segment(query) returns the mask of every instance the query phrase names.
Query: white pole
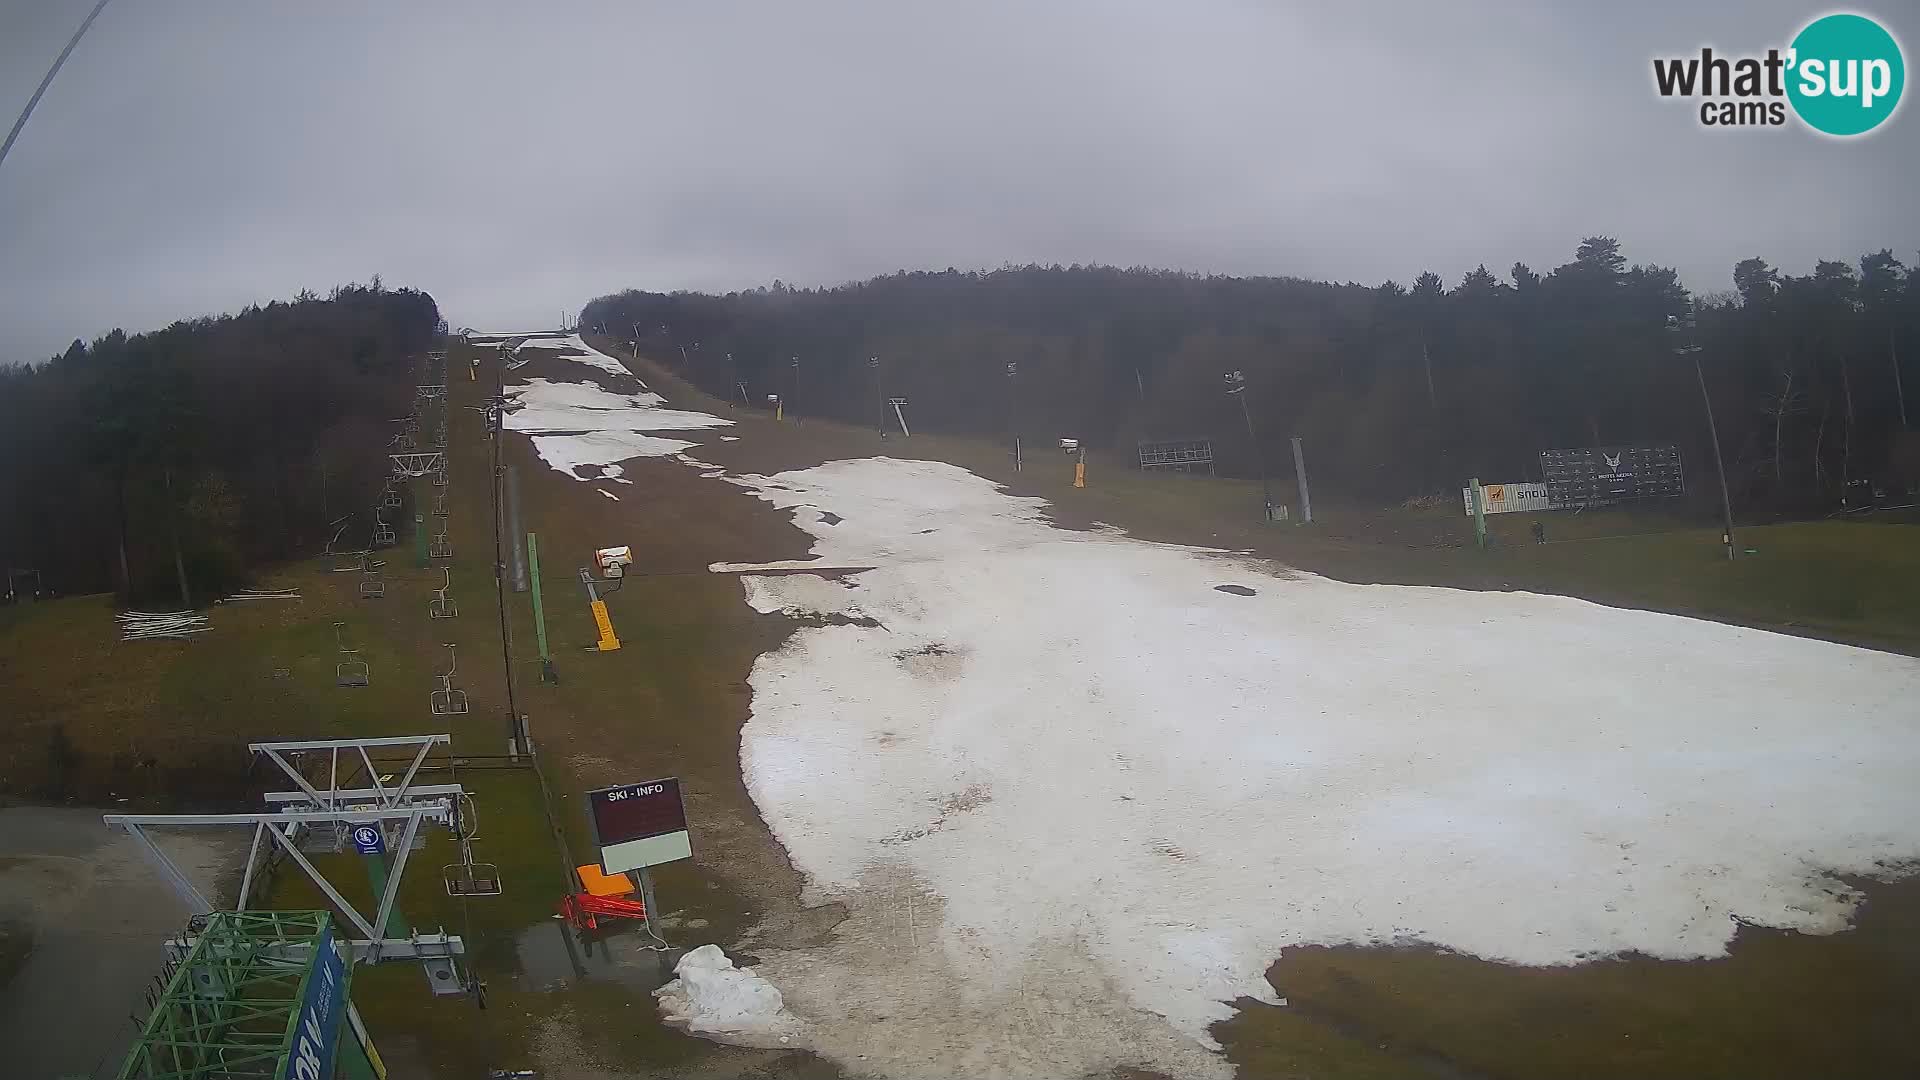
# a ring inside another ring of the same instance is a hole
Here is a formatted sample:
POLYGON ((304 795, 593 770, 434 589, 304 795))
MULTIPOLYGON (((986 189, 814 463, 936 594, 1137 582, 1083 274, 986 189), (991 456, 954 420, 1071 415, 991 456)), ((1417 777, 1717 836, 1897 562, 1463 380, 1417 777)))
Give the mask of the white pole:
POLYGON ((891 403, 894 410, 904 436, 910 438, 910 431, 904 417, 900 403, 898 401, 891 403))

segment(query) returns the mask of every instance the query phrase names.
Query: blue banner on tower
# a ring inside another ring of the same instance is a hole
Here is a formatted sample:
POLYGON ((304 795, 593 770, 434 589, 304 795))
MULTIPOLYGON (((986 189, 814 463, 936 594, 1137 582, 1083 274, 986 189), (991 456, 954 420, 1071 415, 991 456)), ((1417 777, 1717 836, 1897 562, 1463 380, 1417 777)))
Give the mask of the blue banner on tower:
POLYGON ((331 1080, 335 1046, 343 1011, 345 965, 334 946, 332 928, 328 926, 318 939, 295 1022, 294 1036, 281 1078, 285 1080, 331 1080))

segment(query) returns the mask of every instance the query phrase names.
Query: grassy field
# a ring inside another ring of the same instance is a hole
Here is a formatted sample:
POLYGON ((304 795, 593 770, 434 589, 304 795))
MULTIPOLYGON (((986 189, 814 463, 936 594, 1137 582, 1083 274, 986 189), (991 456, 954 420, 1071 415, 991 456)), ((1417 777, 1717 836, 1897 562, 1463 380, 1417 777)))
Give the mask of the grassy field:
MULTIPOLYGON (((0 791, 10 796, 239 808, 250 785, 244 743, 261 738, 452 731, 482 818, 475 856, 501 865, 506 895, 460 903, 441 893, 437 870, 454 856, 443 839, 419 854, 402 898, 412 923, 467 934, 492 1007, 428 998, 418 971, 392 966, 357 976, 356 995, 393 1062, 446 1078, 558 1059, 631 1075, 832 1075, 831 1067, 800 1054, 728 1049, 661 1029, 646 991, 660 973, 621 935, 585 977, 546 978, 534 970, 564 953, 547 913, 589 848, 578 793, 608 783, 680 775, 695 825, 696 859, 658 874, 669 939, 732 947, 749 926, 763 944, 798 948, 832 930, 837 911, 801 907, 799 878, 761 820, 738 775, 739 728, 749 714, 751 664, 792 630, 789 621, 747 609, 735 580, 705 572, 708 563, 803 557, 811 540, 763 501, 665 459, 631 461, 617 504, 552 471, 515 435, 502 451, 521 476, 526 527, 539 535, 550 647, 560 684, 541 685, 528 597, 510 596, 510 660, 553 797, 527 771, 479 769, 506 746, 507 718, 486 484, 487 449, 473 405, 489 388, 455 379, 452 417, 454 584, 460 618, 429 621, 424 610, 439 573, 414 569, 408 536, 387 557, 388 597, 364 602, 323 562, 285 568, 263 584, 300 586, 302 601, 221 606, 214 631, 193 642, 115 643, 109 600, 90 596, 0 611, 0 710, 17 719, 0 732, 0 791), (609 603, 625 649, 601 655, 575 569, 605 544, 632 544, 638 571, 609 603), (452 722, 429 717, 426 699, 446 641, 456 642, 473 712, 452 722), (370 660, 374 685, 354 691, 333 686, 333 619, 370 660)), ((1289 1008, 1248 1007, 1217 1032, 1246 1076, 1799 1076, 1818 1068, 1855 1075, 1913 1074, 1920 1060, 1905 1024, 1920 997, 1913 951, 1920 891, 1875 885, 1858 929, 1829 939, 1744 931, 1731 959, 1690 965, 1627 959, 1541 973, 1420 949, 1309 949, 1284 956, 1270 973, 1289 1008), (1817 1059, 1782 1048, 1797 1038, 1817 1059)), ((1532 545, 1522 514, 1491 518, 1496 545, 1479 551, 1458 508, 1380 510, 1321 500, 1314 526, 1267 526, 1255 520, 1256 484, 1142 473, 1095 457, 1086 490, 1072 488, 1072 461, 1052 450, 1035 450, 1017 474, 1004 447, 982 440, 919 436, 907 440, 806 418, 782 424, 701 396, 665 371, 641 372, 675 404, 737 417, 740 442, 709 441, 696 455, 734 470, 768 472, 875 453, 950 461, 1052 502, 1054 519, 1070 529, 1112 523, 1146 539, 1243 550, 1338 579, 1554 592, 1920 653, 1920 526, 1863 522, 1792 524, 1742 530, 1757 555, 1727 564, 1715 529, 1636 514, 1549 515, 1554 544, 1532 545)), ((286 907, 316 902, 290 877, 274 895, 286 907)), ((548 376, 577 378, 579 365, 559 364, 548 376)))

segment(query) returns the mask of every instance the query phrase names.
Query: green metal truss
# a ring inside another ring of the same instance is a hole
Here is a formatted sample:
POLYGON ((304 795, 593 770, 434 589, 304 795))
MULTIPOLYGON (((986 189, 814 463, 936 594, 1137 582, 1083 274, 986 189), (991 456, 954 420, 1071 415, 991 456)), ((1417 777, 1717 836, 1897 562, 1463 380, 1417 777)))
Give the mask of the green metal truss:
MULTIPOLYGON (((332 921, 327 911, 246 911, 214 913, 168 976, 164 988, 118 1075, 121 1080, 242 1080, 281 1077, 295 1036, 295 1025, 310 974, 314 947, 332 921)), ((352 977, 350 964, 342 978, 352 977)))

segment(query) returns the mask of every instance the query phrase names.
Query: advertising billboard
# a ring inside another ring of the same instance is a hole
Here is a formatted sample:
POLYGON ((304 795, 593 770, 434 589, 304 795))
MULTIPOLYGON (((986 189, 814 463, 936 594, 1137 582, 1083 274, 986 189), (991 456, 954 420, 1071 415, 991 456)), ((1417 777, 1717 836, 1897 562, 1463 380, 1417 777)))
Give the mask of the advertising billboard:
POLYGON ((1681 496, 1684 492, 1684 479, 1679 449, 1670 446, 1622 446, 1551 450, 1541 451, 1542 474, 1551 502, 1562 505, 1592 505, 1635 499, 1681 496))

